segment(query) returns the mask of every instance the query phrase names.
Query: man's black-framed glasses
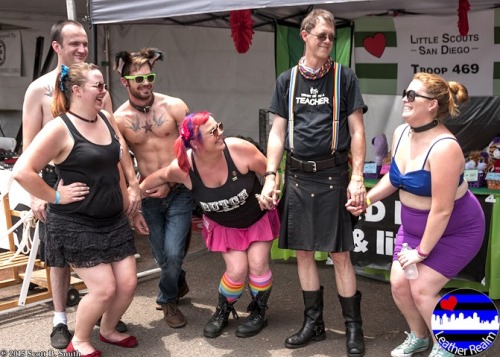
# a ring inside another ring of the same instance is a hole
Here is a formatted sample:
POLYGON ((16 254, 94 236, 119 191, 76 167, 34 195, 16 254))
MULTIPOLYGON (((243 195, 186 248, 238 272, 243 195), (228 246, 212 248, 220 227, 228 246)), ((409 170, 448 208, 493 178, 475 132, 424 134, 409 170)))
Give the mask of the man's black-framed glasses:
POLYGON ((416 97, 420 97, 430 100, 436 99, 431 97, 430 97, 419 94, 418 94, 413 90, 408 90, 407 92, 406 88, 404 91, 403 89, 402 98, 408 97, 407 98, 408 102, 414 102, 416 97))
POLYGON ((145 74, 129 76, 124 76, 125 79, 130 80, 134 80, 136 84, 141 84, 146 80, 150 83, 154 83, 156 76, 156 74, 154 73, 148 73, 150 74, 145 74))
POLYGON ((224 132, 224 126, 222 122, 218 122, 216 127, 211 130, 208 134, 209 135, 214 136, 215 138, 219 138, 217 137, 224 132))

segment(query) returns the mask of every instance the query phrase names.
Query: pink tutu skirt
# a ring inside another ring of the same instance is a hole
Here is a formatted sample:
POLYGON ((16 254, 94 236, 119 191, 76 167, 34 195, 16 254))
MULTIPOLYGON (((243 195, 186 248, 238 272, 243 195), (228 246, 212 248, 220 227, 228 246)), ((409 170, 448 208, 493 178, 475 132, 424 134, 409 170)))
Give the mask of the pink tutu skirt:
POLYGON ((246 251, 251 243, 261 241, 271 241, 275 239, 279 236, 280 226, 280 221, 278 211, 274 208, 266 213, 259 221, 247 228, 231 228, 223 226, 203 215, 203 224, 202 235, 205 240, 206 245, 209 250, 215 252, 227 252, 230 250, 246 251))

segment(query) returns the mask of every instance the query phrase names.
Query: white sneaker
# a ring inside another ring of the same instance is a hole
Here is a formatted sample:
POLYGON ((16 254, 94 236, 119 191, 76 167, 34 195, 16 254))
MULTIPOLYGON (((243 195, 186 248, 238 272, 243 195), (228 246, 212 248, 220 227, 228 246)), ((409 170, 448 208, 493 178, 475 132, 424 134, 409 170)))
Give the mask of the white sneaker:
POLYGON ((395 349, 391 351, 391 357, 411 357, 415 353, 424 351, 428 349, 429 345, 429 338, 417 338, 413 332, 409 333, 405 331, 407 337, 403 343, 395 348, 395 349))

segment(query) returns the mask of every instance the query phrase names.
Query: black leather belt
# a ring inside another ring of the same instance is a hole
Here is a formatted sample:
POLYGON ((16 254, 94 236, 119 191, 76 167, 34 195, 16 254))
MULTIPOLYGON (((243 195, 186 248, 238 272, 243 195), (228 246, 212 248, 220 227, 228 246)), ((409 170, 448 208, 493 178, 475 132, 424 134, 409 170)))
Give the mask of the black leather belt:
POLYGON ((339 154, 337 153, 332 157, 325 160, 316 161, 308 160, 300 160, 294 157, 288 153, 286 159, 286 163, 293 168, 306 172, 314 172, 326 169, 335 167, 343 164, 347 162, 348 157, 347 152, 339 154))

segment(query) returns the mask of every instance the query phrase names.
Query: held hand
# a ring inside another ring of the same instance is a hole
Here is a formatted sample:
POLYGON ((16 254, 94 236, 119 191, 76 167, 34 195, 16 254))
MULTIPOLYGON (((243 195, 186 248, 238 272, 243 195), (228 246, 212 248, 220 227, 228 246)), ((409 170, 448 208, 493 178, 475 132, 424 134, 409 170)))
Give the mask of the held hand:
POLYGON ((157 187, 148 190, 142 191, 143 193, 143 197, 162 198, 166 197, 169 194, 170 190, 168 184, 164 184, 157 187))
POLYGON ((133 216, 140 210, 142 205, 141 196, 141 192, 140 187, 137 185, 133 187, 131 186, 130 185, 127 189, 129 198, 129 205, 125 213, 128 216, 133 216))
POLYGON ((354 204, 354 200, 350 198, 345 205, 346 209, 352 214, 356 216, 358 216, 365 212, 367 207, 365 202, 363 205, 357 206, 354 204))
POLYGON ((415 249, 411 250, 410 250, 398 253, 398 260, 402 268, 405 269, 410 265, 414 263, 420 263, 423 259, 420 257, 415 249))
POLYGON ((47 202, 40 199, 34 196, 31 196, 31 207, 34 218, 39 220, 45 223, 46 217, 47 202))
POLYGON ((360 206, 364 205, 366 198, 366 189, 363 181, 359 181, 353 180, 351 179, 347 189, 347 195, 348 199, 352 199, 354 204, 354 206, 360 206))
POLYGON ((141 212, 138 212, 131 220, 131 224, 132 228, 140 234, 143 235, 149 235, 149 228, 141 212))
POLYGON ((256 195, 257 200, 261 209, 264 210, 269 210, 275 207, 278 202, 278 198, 279 190, 276 189, 275 180, 270 179, 266 179, 260 195, 256 195))
POLYGON ((57 191, 59 191, 60 195, 59 204, 67 204, 84 200, 86 196, 89 192, 89 187, 85 183, 77 182, 71 184, 66 186, 65 187, 62 178, 58 185, 57 191))

